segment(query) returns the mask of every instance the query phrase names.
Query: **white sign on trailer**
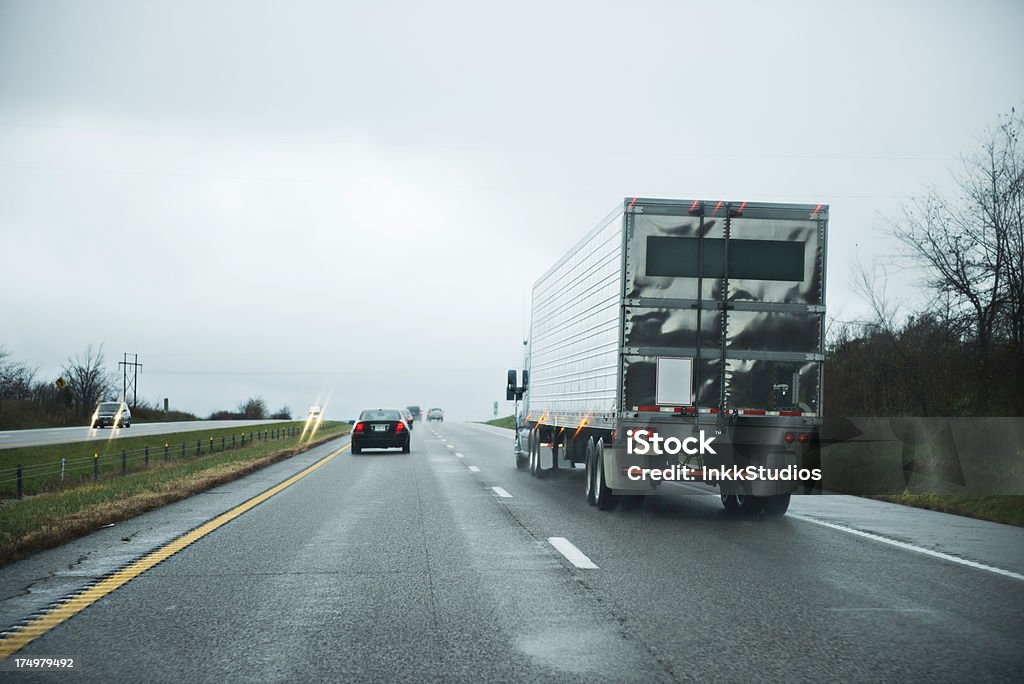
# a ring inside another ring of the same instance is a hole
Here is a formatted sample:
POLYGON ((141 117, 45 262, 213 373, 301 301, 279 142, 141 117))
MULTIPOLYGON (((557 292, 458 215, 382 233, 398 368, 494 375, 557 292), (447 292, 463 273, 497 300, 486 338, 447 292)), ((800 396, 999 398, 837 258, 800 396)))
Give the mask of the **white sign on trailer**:
POLYGON ((656 404, 660 406, 693 406, 693 358, 658 357, 656 375, 656 404))

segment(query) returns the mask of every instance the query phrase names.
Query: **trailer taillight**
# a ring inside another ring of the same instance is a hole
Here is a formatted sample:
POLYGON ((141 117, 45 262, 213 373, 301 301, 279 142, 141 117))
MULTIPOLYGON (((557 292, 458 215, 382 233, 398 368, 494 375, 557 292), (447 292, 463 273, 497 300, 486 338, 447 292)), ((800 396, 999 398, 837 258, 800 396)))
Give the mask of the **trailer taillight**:
POLYGON ((798 437, 798 442, 802 444, 808 442, 810 436, 806 433, 800 433, 798 437))
POLYGON ((793 443, 795 436, 792 432, 786 432, 784 438, 785 442, 789 444, 793 443))

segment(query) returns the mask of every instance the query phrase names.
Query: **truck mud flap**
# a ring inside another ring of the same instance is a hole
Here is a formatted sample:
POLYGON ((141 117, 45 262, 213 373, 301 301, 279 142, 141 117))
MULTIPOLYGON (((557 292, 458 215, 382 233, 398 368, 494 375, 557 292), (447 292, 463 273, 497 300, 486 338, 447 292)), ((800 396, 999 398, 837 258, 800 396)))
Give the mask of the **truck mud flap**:
POLYGON ((605 473, 605 481, 615 494, 657 494, 656 488, 652 487, 650 482, 630 480, 625 471, 632 466, 641 465, 639 457, 630 456, 621 448, 608 448, 604 449, 605 473))

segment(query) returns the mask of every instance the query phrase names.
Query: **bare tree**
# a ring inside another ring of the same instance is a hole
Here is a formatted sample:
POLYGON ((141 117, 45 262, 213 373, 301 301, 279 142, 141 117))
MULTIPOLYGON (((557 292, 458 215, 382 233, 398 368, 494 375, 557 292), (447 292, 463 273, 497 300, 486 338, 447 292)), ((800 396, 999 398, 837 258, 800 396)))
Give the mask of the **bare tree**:
POLYGON ((267 409, 266 402, 260 397, 253 397, 239 404, 238 411, 242 417, 248 419, 264 419, 267 415, 267 409))
POLYGON ((1024 263, 1024 158, 1018 141, 1024 126, 1024 119, 1013 110, 995 129, 988 132, 976 153, 964 157, 962 169, 953 175, 960 195, 949 199, 933 188, 910 204, 901 219, 890 222, 891 234, 905 246, 908 259, 925 269, 925 284, 933 291, 933 314, 957 330, 974 346, 979 410, 987 410, 988 388, 993 381, 992 360, 995 346, 1005 346, 1016 356, 1015 381, 1018 397, 1024 396, 1024 263))
POLYGON ((112 376, 104 367, 103 347, 102 343, 96 350, 90 344, 82 355, 77 355, 69 359, 62 369, 76 411, 81 415, 85 415, 101 400, 109 397, 113 391, 115 384, 112 376))
POLYGON ((30 367, 24 363, 8 361, 10 354, 5 348, 0 347, 0 399, 26 400, 31 398, 36 374, 39 369, 30 367))

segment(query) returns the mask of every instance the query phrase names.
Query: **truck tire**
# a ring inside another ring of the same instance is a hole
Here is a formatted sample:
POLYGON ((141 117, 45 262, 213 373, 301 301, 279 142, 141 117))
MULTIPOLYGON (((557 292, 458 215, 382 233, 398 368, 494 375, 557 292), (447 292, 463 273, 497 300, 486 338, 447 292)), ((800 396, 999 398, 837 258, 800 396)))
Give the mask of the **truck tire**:
POLYGON ((763 507, 763 499, 749 494, 723 494, 720 495, 725 510, 730 513, 743 513, 747 514, 756 513, 760 513, 763 507))
POLYGON ((721 501, 726 512, 733 513, 739 512, 740 508, 740 499, 735 495, 722 492, 720 494, 721 501))
POLYGON ((596 469, 596 452, 593 437, 589 437, 586 443, 585 450, 585 494, 588 505, 595 505, 595 479, 594 477, 596 469))
POLYGON ((785 514, 790 504, 791 494, 773 495, 762 498, 764 513, 771 516, 780 516, 785 514))
POLYGON ((521 470, 527 466, 529 461, 528 450, 526 456, 522 455, 523 450, 521 440, 521 433, 517 427, 517 432, 514 447, 515 466, 517 470, 521 470))
POLYGON ((612 493, 611 488, 607 486, 604 474, 603 440, 598 440, 595 446, 595 478, 594 491, 595 505, 601 510, 608 511, 614 509, 618 502, 618 497, 612 493))

